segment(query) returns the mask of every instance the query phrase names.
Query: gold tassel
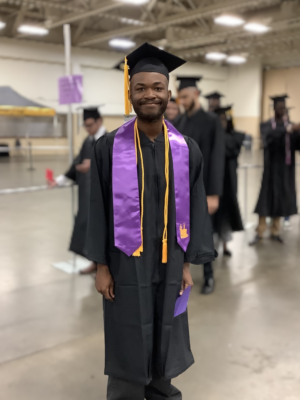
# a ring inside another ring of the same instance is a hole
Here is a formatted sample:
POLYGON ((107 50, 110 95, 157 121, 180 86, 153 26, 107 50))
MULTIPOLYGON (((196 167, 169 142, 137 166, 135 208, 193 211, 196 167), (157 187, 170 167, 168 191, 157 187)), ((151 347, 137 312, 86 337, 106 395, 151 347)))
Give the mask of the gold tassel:
POLYGON ((167 127, 164 120, 163 122, 164 135, 165 143, 165 169, 166 189, 165 193, 164 212, 164 227, 162 245, 162 263, 167 263, 168 248, 167 243, 167 237, 168 215, 169 193, 169 140, 167 127))
POLYGON ((167 255, 168 251, 167 247, 168 247, 167 243, 167 239, 163 239, 162 250, 162 263, 167 263, 167 255))
POLYGON ((130 114, 132 110, 132 106, 130 101, 129 98, 129 68, 127 63, 127 59, 125 56, 124 75, 124 90, 125 108, 125 115, 129 115, 130 114))

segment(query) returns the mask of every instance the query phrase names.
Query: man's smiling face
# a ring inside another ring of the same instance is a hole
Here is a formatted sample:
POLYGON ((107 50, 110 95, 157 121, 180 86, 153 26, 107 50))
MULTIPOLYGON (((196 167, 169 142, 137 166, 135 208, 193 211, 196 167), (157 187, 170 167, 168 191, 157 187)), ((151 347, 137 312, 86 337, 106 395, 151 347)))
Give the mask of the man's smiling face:
POLYGON ((154 72, 139 72, 132 77, 130 83, 130 98, 135 112, 140 119, 149 122, 155 122, 161 118, 167 108, 168 102, 171 96, 171 91, 168 90, 168 85, 169 83, 167 77, 162 74, 154 72))

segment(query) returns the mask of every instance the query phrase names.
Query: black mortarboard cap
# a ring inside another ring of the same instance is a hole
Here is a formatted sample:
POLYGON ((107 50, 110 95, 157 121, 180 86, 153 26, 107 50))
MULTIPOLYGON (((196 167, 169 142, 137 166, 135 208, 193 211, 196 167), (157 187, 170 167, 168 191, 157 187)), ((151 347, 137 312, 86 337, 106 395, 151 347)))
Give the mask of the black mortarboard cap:
POLYGON ((224 114, 232 109, 232 105, 227 105, 229 106, 219 107, 214 110, 214 114, 215 113, 219 115, 224 114))
POLYGON ((217 91, 214 92, 210 93, 204 96, 205 98, 209 100, 210 99, 219 99, 225 96, 217 91))
POLYGON ((186 61, 178 57, 156 47, 148 43, 144 43, 144 44, 135 50, 127 56, 127 61, 129 68, 129 73, 130 77, 140 72, 155 72, 160 73, 164 75, 169 79, 169 72, 173 71, 185 63, 186 61))
POLYGON ((96 120, 97 119, 101 118, 100 111, 99 113, 98 107, 90 107, 86 108, 83 108, 83 120, 85 121, 87 119, 92 118, 96 120))
POLYGON ((188 87, 196 87, 197 89, 197 84, 195 84, 203 78, 201 76, 195 77, 180 77, 182 76, 176 78, 180 82, 178 90, 180 90, 179 91, 188 87))
POLYGON ((274 96, 270 96, 270 99, 274 102, 274 106, 277 102, 285 101, 288 98, 290 97, 286 94, 281 94, 283 95, 274 96))

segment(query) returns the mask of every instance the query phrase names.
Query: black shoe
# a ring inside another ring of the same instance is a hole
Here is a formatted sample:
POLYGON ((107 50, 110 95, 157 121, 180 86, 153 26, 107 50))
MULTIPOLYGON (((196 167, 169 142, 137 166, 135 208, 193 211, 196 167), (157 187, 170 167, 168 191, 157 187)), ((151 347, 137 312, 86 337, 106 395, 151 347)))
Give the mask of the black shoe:
POLYGON ((282 238, 278 235, 271 235, 271 240, 275 241, 279 243, 284 244, 284 242, 282 238))
POLYGON ((225 256, 231 257, 232 256, 232 252, 228 251, 230 250, 225 250, 223 253, 224 257, 225 256))
POLYGON ((210 294, 214 291, 215 283, 214 278, 212 277, 208 277, 210 278, 205 278, 205 280, 201 290, 201 294, 206 295, 210 294))
POLYGON ((262 238, 260 236, 256 235, 254 239, 254 240, 249 243, 249 246, 253 246, 261 242, 262 240, 262 238))

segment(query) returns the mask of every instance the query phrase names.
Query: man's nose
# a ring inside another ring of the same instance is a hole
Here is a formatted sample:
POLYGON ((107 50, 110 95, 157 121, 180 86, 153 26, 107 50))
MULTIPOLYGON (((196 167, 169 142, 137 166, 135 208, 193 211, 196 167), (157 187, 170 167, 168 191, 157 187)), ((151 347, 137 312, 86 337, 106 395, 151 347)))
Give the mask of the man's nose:
POLYGON ((149 98, 151 99, 156 97, 156 94, 154 90, 150 88, 149 88, 145 91, 145 95, 144 97, 149 99, 149 98))

